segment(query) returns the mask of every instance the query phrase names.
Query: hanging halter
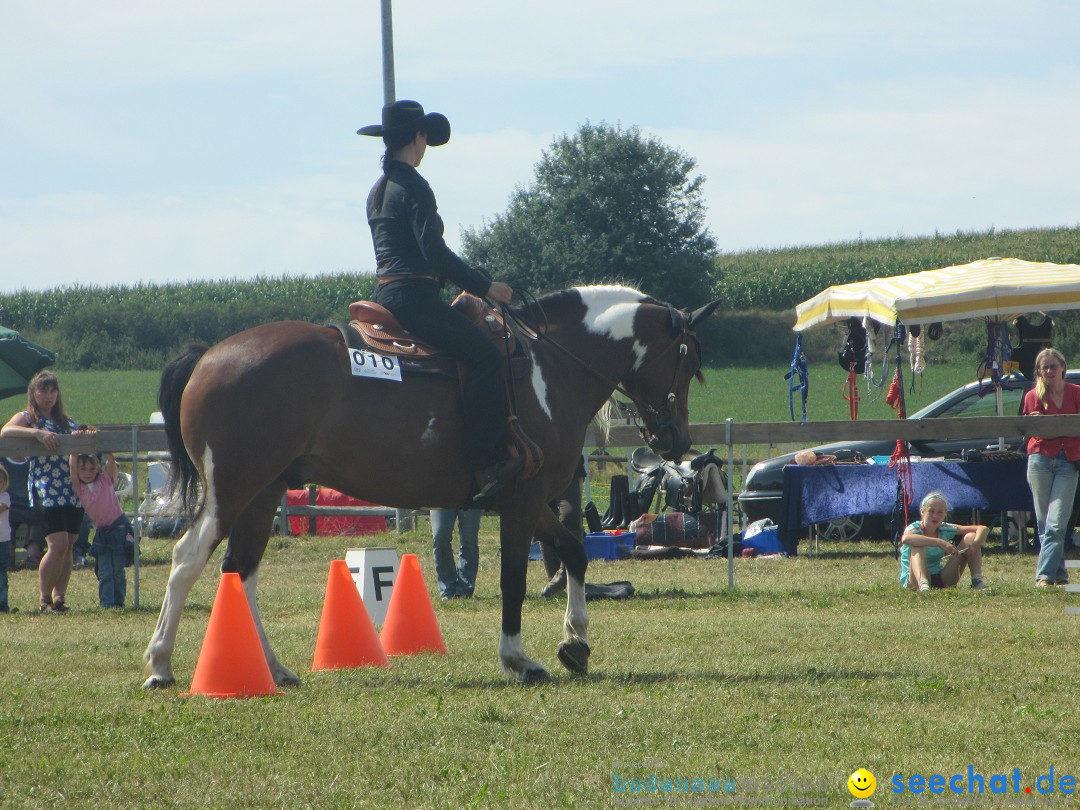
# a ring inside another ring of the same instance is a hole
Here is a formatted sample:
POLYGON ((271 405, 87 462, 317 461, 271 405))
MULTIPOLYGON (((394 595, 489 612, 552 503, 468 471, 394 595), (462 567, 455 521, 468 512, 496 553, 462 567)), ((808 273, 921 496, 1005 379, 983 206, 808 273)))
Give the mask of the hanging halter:
POLYGON ((860 399, 860 394, 858 386, 857 375, 854 364, 851 364, 847 380, 843 385, 841 390, 842 396, 849 404, 849 415, 851 421, 856 421, 858 416, 858 411, 860 399))
POLYGON ((809 382, 808 377, 808 362, 801 345, 801 332, 796 337, 795 346, 789 372, 785 375, 785 379, 789 381, 789 404, 791 421, 795 421, 795 413, 794 396, 795 392, 801 392, 802 422, 807 423, 807 403, 809 382))
MULTIPOLYGON (((909 507, 913 494, 913 474, 911 469, 910 448, 906 440, 898 439, 889 462, 889 467, 895 467, 897 472, 897 511, 902 506, 904 525, 908 523, 909 507)), ((894 329, 894 334, 885 352, 886 357, 891 346, 896 345, 895 373, 886 396, 886 402, 898 412, 898 418, 907 419, 903 380, 902 348, 904 344, 906 329, 902 323, 897 322, 894 329)))

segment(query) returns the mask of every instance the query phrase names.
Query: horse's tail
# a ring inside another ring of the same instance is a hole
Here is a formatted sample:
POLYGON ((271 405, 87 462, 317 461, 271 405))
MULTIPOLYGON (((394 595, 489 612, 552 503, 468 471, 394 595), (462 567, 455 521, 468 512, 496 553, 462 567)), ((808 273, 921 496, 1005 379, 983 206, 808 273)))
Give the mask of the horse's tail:
POLYGON ((199 475, 194 463, 187 451, 181 435, 180 416, 181 397, 196 365, 209 348, 205 345, 192 343, 185 346, 177 356, 167 364, 163 370, 158 395, 158 404, 164 420, 166 436, 172 463, 169 485, 170 490, 174 492, 179 489, 185 511, 190 513, 197 501, 199 482, 199 475))

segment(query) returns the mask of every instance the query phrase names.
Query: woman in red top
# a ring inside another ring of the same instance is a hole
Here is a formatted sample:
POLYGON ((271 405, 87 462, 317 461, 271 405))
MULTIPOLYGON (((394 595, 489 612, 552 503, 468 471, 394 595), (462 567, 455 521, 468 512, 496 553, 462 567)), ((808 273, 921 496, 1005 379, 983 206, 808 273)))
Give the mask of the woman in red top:
MULTIPOLYGON (((1032 492, 1040 542, 1036 571, 1036 587, 1042 588, 1069 583, 1064 565, 1064 543, 1072 512, 1078 477, 1077 463, 1080 459, 1080 436, 1041 437, 1032 435, 1027 444, 1028 460, 1027 479, 1032 492)), ((1036 386, 1025 394, 1021 413, 1027 415, 1080 414, 1080 386, 1065 382, 1066 363, 1062 354, 1054 348, 1046 348, 1037 355, 1035 363, 1036 386)))

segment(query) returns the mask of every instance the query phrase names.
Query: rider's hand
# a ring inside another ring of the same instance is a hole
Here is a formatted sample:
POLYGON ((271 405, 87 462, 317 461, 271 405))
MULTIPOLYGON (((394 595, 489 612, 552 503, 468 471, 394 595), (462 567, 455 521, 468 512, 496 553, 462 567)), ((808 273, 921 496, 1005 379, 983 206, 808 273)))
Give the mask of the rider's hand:
POLYGON ((510 304, 514 293, 512 287, 504 282, 492 281, 487 292, 487 297, 501 304, 506 305, 510 304))

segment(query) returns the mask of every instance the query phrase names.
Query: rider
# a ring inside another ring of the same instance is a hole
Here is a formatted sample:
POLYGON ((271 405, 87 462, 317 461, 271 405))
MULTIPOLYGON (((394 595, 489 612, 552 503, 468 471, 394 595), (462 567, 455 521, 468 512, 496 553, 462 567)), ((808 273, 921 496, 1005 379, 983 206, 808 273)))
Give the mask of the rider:
POLYGON ((436 345, 468 366, 463 390, 466 464, 476 483, 475 501, 485 501, 522 470, 525 456, 509 456, 502 443, 507 419, 502 361, 496 346, 463 314, 449 306, 439 294, 446 280, 475 295, 509 305, 513 292, 509 284, 491 280, 457 256, 443 241, 444 227, 430 186, 417 171, 427 147, 444 145, 450 138, 450 123, 443 114, 426 112, 416 101, 400 100, 382 107, 382 123, 360 128, 358 134, 382 137, 386 148, 382 162, 383 173, 367 197, 367 215, 376 254, 378 287, 373 299, 396 317, 402 327, 420 339, 436 345))

